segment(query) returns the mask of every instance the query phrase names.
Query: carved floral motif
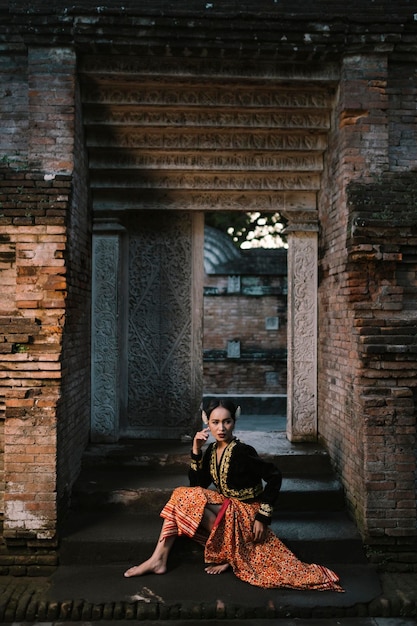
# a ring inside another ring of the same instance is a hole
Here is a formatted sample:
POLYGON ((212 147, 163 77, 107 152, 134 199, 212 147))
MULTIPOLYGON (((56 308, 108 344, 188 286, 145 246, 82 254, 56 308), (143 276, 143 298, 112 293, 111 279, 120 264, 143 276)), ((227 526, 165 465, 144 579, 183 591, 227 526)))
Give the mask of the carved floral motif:
POLYGON ((140 194, 117 190, 111 194, 102 190, 95 192, 94 209, 110 209, 114 208, 125 209, 163 210, 167 208, 171 210, 238 210, 247 211, 251 210, 274 211, 284 210, 288 211, 302 207, 309 209, 316 209, 316 191, 284 191, 268 192, 263 190, 255 191, 223 191, 165 190, 151 189, 153 190, 142 190, 140 194))
POLYGON ((317 345, 317 237, 316 233, 299 233, 298 236, 291 235, 289 245, 289 280, 291 284, 289 290, 289 386, 288 392, 291 397, 289 421, 291 440, 315 438, 317 431, 317 383, 316 379, 317 345))
POLYGON ((189 424, 191 408, 190 404, 191 392, 190 368, 191 358, 191 309, 192 272, 191 217, 185 213, 175 214, 165 212, 159 215, 143 214, 132 228, 129 249, 129 312, 128 387, 128 430, 136 433, 156 433, 160 436, 169 431, 182 433, 189 424))
POLYGON ((317 112, 305 111, 286 111, 278 112, 274 111, 230 110, 218 110, 183 108, 159 107, 155 109, 139 107, 125 109, 123 105, 121 107, 103 108, 95 109, 93 115, 94 123, 100 123, 147 126, 194 127, 205 127, 220 126, 224 127, 281 128, 317 128, 328 129, 330 124, 328 111, 317 112))
MULTIPOLYGON (((160 172, 157 177, 151 175, 145 170, 136 170, 133 176, 125 177, 125 186, 144 189, 215 189, 265 190, 310 189, 319 189, 319 174, 301 173, 297 174, 287 173, 279 174, 271 172, 266 173, 258 172, 209 172, 205 173, 168 171, 160 172)), ((113 176, 109 175, 99 180, 102 188, 110 187, 118 183, 120 174, 113 176)))
POLYGON ((172 151, 132 150, 126 151, 116 148, 108 149, 100 148, 99 154, 92 148, 90 159, 91 166, 95 167, 100 164, 105 167, 118 168, 141 168, 162 170, 166 169, 209 170, 218 169, 243 171, 247 170, 280 171, 314 171, 321 172, 323 165, 323 158, 321 154, 316 152, 290 152, 285 154, 273 152, 265 153, 228 152, 208 151, 203 152, 193 151, 182 152, 172 151))
MULTIPOLYGON (((208 86, 187 81, 185 85, 171 84, 165 80, 157 77, 144 78, 140 86, 123 88, 123 90, 105 82, 88 83, 83 85, 83 98, 85 102, 129 104, 141 105, 200 106, 257 107, 292 108, 329 108, 331 101, 331 90, 320 88, 317 84, 313 88, 300 86, 293 88, 278 85, 274 88, 272 84, 265 87, 255 84, 245 88, 238 85, 231 88, 225 84, 208 86)), ((180 78, 178 82, 183 83, 180 78)))
POLYGON ((98 144, 104 147, 113 145, 126 148, 165 149, 205 149, 209 150, 220 149, 273 150, 324 150, 327 143, 327 138, 324 132, 317 131, 310 134, 303 131, 294 131, 283 133, 275 130, 269 131, 259 129, 255 132, 249 129, 247 131, 226 129, 219 130, 205 129, 184 131, 176 128, 165 129, 135 127, 131 128, 119 127, 117 131, 109 134, 97 134, 89 140, 89 146, 93 147, 98 144))
POLYGON ((101 441, 112 440, 118 436, 119 406, 118 378, 119 364, 118 335, 118 277, 119 243, 117 235, 99 236, 93 238, 93 292, 92 315, 92 394, 91 423, 92 437, 94 441, 101 441))

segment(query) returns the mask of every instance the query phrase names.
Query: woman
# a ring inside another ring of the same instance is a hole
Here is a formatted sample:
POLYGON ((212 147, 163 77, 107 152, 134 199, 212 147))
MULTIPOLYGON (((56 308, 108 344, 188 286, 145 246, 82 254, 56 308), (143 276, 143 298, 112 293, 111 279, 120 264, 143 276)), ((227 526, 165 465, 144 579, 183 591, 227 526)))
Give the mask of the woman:
POLYGON ((262 460, 253 447, 244 444, 234 437, 233 432, 238 411, 232 401, 226 400, 214 400, 202 416, 207 427, 196 433, 193 442, 189 475, 190 487, 178 487, 160 514, 164 519, 160 536, 152 556, 140 565, 127 569, 125 577, 138 576, 148 573, 162 574, 166 572, 168 555, 176 537, 184 534, 203 544, 206 564, 205 571, 209 574, 220 574, 231 566, 236 576, 248 583, 265 588, 282 587, 295 589, 342 590, 338 583, 338 576, 326 567, 301 562, 274 534, 269 528, 274 504, 277 499, 281 484, 281 473, 273 464, 262 460), (202 448, 211 433, 215 441, 209 445, 203 457, 202 448), (207 489, 212 482, 217 490, 207 489))

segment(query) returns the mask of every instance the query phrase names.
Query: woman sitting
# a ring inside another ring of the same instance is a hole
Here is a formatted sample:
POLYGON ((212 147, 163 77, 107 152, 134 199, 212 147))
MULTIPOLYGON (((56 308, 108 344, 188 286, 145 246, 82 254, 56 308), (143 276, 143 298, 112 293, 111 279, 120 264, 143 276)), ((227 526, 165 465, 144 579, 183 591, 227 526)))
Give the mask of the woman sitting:
POLYGON ((342 591, 338 577, 332 570, 320 565, 303 563, 287 548, 269 528, 273 510, 281 485, 281 473, 275 465, 261 459, 254 448, 239 441, 233 434, 238 411, 233 402, 226 399, 212 401, 203 417, 208 426, 195 434, 193 442, 189 475, 190 487, 176 488, 160 514, 164 520, 160 536, 152 556, 140 565, 132 567, 125 572, 125 577, 140 576, 147 573, 162 574, 166 573, 168 556, 176 537, 180 535, 185 535, 204 545, 205 571, 209 574, 220 574, 230 567, 238 578, 253 585, 265 588, 279 588, 342 591), (202 448, 211 433, 215 441, 209 444, 203 456, 202 448), (208 488, 213 482, 216 490, 208 488))

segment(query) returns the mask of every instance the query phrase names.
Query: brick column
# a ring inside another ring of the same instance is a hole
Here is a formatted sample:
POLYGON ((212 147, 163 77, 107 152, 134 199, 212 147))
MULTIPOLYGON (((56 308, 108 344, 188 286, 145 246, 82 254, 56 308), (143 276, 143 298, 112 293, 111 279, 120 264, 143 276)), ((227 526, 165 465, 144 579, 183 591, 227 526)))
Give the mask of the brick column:
POLYGON ((74 51, 68 48, 47 48, 40 47, 28 49, 28 88, 29 101, 28 116, 29 120, 28 131, 28 154, 29 166, 44 172, 46 176, 53 177, 60 173, 69 173, 73 171, 74 159, 74 110, 76 59, 74 51))
MULTIPOLYGON (((66 250, 68 213, 70 209, 73 162, 74 127, 75 57, 70 49, 33 48, 28 51, 27 79, 28 97, 26 114, 28 122, 27 151, 19 161, 27 160, 26 167, 9 173, 15 184, 7 190, 7 213, 2 223, 3 233, 7 232, 13 253, 10 275, 14 277, 14 303, 9 296, 6 302, 11 311, 2 310, 3 319, 11 332, 10 351, 5 357, 10 375, 6 388, 4 442, 5 493, 4 535, 9 545, 21 548, 26 544, 31 548, 54 547, 57 521, 57 431, 59 406, 62 401, 62 351, 68 293, 67 262, 66 250)), ((50 556, 39 554, 30 562, 34 565, 51 564, 50 556)))

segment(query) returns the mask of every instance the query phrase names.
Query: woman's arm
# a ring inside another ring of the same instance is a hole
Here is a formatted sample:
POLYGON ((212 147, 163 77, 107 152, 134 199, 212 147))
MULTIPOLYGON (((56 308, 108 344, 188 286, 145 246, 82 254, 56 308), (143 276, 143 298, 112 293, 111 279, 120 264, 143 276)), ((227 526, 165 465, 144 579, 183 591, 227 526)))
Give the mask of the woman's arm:
POLYGON ((202 454, 202 447, 206 442, 209 435, 209 430, 207 428, 197 432, 194 438, 191 453, 191 461, 188 475, 189 477, 190 486, 200 486, 206 488, 211 484, 212 480, 209 469, 209 461, 212 444, 208 448, 205 455, 202 454))
POLYGON ((263 460, 252 446, 247 446, 248 456, 247 462, 249 471, 255 475, 265 483, 263 492, 260 497, 261 506, 256 516, 256 520, 267 525, 271 523, 274 504, 276 503, 282 483, 282 476, 281 472, 273 463, 263 460))

